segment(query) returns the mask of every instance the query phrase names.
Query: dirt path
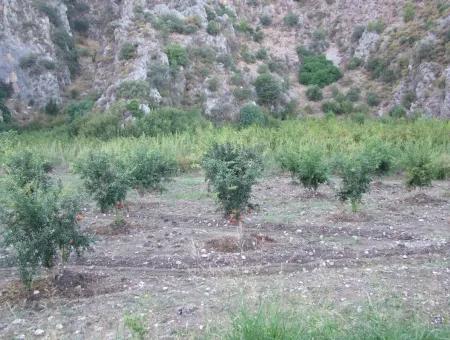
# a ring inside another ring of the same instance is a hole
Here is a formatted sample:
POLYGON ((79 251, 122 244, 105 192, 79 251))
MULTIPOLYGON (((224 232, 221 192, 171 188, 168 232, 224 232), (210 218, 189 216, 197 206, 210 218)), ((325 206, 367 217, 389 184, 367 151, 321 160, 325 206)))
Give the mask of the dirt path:
POLYGON ((212 196, 208 193, 201 177, 188 175, 177 179, 162 196, 150 195, 143 198, 130 195, 126 227, 113 230, 110 226, 114 217, 101 215, 92 206, 88 206, 82 227, 98 234, 96 244, 81 258, 73 257, 62 275, 54 282, 39 280, 31 299, 17 293, 17 276, 8 253, 0 253, 0 337, 95 339, 127 338, 128 334, 122 319, 127 315, 142 318, 149 330, 149 338, 189 338, 202 333, 215 322, 222 322, 241 302, 276 297, 288 303, 302 304, 327 303, 356 306, 369 300, 397 299, 409 306, 425 311, 431 318, 450 317, 450 182, 436 182, 433 188, 409 193, 400 181, 394 179, 374 183, 372 191, 365 199, 362 212, 356 215, 348 214, 336 201, 330 188, 322 187, 319 195, 311 195, 285 177, 270 178, 261 182, 254 191, 254 202, 260 206, 245 218, 242 230, 223 219, 212 196))

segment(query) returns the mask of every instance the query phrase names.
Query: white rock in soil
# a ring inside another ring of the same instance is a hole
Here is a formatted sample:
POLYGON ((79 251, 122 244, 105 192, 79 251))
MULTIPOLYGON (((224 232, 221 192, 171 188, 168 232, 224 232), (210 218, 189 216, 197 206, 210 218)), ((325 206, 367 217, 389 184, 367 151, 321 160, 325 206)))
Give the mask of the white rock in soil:
POLYGON ((42 329, 36 329, 34 333, 36 336, 41 336, 46 332, 42 329))

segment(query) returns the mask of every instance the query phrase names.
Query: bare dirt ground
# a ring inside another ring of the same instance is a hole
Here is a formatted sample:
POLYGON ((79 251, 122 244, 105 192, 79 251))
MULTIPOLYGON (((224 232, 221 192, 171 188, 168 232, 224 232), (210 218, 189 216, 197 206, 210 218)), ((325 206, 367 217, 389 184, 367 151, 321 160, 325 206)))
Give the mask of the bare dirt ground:
POLYGON ((100 214, 92 205, 87 206, 83 223, 84 229, 96 234, 96 243, 81 258, 73 257, 55 280, 45 279, 45 272, 36 282, 31 295, 22 292, 15 267, 7 252, 0 250, 0 338, 127 339, 130 334, 123 321, 127 315, 139 317, 148 329, 148 339, 194 338, 200 336, 216 323, 226 322, 230 313, 243 302, 276 299, 293 305, 330 304, 334 306, 358 306, 367 302, 395 299, 411 310, 421 309, 431 321, 450 318, 450 182, 435 182, 432 188, 408 192, 399 179, 389 179, 373 182, 371 193, 365 196, 361 212, 353 215, 337 202, 330 187, 321 187, 319 195, 312 195, 286 177, 272 177, 261 181, 254 190, 253 202, 258 204, 255 210, 245 216, 242 228, 230 224, 222 216, 212 194, 208 193, 201 174, 177 178, 162 195, 130 196, 125 217, 127 225, 113 228, 114 217, 100 214))

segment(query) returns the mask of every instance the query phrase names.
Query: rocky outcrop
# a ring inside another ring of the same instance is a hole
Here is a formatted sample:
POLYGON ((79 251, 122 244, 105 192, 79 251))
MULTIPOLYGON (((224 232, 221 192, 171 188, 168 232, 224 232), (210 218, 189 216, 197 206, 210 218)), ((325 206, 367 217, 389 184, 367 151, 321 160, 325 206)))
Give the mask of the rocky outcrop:
MULTIPOLYGON (((235 119, 243 103, 256 100, 253 84, 263 63, 271 66, 271 71, 285 87, 280 104, 285 105, 296 101, 300 108, 316 104, 303 102, 305 89, 297 81, 298 59, 295 47, 304 45, 317 52, 323 53, 338 66, 344 67, 353 56, 366 62, 394 44, 389 39, 403 24, 402 14, 404 0, 324 0, 306 1, 280 0, 269 2, 226 0, 202 0, 180 1, 140 0, 2 0, 0 8, 0 82, 13 85, 14 93, 12 100, 19 113, 41 109, 52 99, 59 103, 64 102, 73 93, 83 96, 95 92, 98 110, 108 109, 119 98, 118 90, 124 82, 135 81, 149 83, 148 97, 139 104, 149 107, 161 105, 201 107, 206 116, 214 120, 235 119), (179 44, 189 56, 189 63, 176 66, 172 65, 166 49, 171 44, 179 44), (367 29, 367 23, 377 20, 384 21, 385 32, 367 29), (287 26, 284 17, 289 14, 298 15, 298 24, 287 26), (254 60, 259 49, 265 49, 269 59, 254 60), (352 36, 356 26, 366 27, 356 41, 352 36), (70 43, 77 42, 78 60, 74 66, 75 51, 70 43), (73 28, 81 23, 87 24, 82 34, 73 28), (264 26, 261 22, 262 16, 269 16, 271 23, 264 26), (123 47, 131 46, 128 56, 123 57, 123 47), (248 51, 250 61, 244 61, 243 51, 248 51), (218 31, 211 31, 211 22, 218 26, 218 31), (214 89, 210 86, 210 82, 218 82, 214 89)), ((404 96, 409 95, 409 112, 422 110, 426 115, 450 117, 449 74, 448 63, 425 60, 416 63, 411 62, 412 69, 403 69, 400 76, 389 90, 384 109, 403 102, 404 96)), ((355 79, 342 79, 348 84, 355 80, 359 87, 373 81, 362 68, 352 73, 355 79)), ((450 18, 439 18, 435 25, 442 33, 450 25, 450 18)), ((433 32, 432 37, 437 45, 441 45, 442 34, 433 32)), ((277 114, 285 108, 277 104, 270 108, 277 114)))

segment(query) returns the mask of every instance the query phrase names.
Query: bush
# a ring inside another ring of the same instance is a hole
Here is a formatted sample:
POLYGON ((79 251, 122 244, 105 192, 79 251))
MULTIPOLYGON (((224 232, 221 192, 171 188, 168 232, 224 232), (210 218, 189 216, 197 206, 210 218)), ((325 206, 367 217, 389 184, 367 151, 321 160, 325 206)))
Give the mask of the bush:
POLYGON ((207 180, 212 186, 217 193, 218 198, 224 209, 227 215, 235 215, 238 220, 241 213, 246 207, 250 198, 252 187, 256 182, 257 177, 261 174, 262 164, 260 157, 254 151, 229 144, 214 144, 205 155, 203 159, 203 166, 207 180))
POLYGON ((368 143, 365 147, 363 154, 364 156, 370 163, 373 173, 379 176, 386 175, 392 170, 394 162, 394 155, 391 146, 381 140, 375 140, 368 143))
POLYGON ((136 56, 138 45, 137 43, 133 43, 127 42, 123 44, 122 44, 119 55, 119 59, 122 60, 129 60, 135 58, 136 56))
POLYGON ((84 183, 84 187, 96 202, 102 213, 107 211, 126 198, 127 192, 131 183, 127 178, 125 169, 123 164, 110 154, 103 152, 90 152, 87 157, 75 165, 75 170, 80 176, 84 183))
POLYGON ((26 69, 31 68, 37 64, 38 57, 34 54, 29 54, 20 58, 19 62, 19 66, 23 69, 26 69))
POLYGON ((47 173, 49 169, 48 164, 30 151, 26 150, 22 150, 11 155, 6 162, 6 171, 8 178, 12 180, 15 186, 22 189, 32 191, 39 187, 46 188, 50 182, 50 178, 47 173))
POLYGON ((156 88, 161 92, 167 91, 170 87, 171 79, 171 73, 170 66, 166 64, 160 63, 151 63, 150 68, 147 74, 148 80, 152 87, 156 88))
POLYGON ((187 131, 192 131, 196 128, 202 126, 204 122, 199 111, 197 110, 182 110, 170 107, 165 107, 152 110, 149 114, 143 117, 139 122, 140 131, 146 135, 151 136, 155 136, 161 134, 172 134, 187 131))
POLYGON ((207 27, 207 33, 214 36, 219 34, 221 29, 221 26, 219 22, 212 20, 213 21, 209 21, 207 27))
POLYGON ((381 101, 379 97, 376 93, 372 92, 368 92, 366 97, 366 101, 369 106, 374 107, 378 106, 379 105, 381 101))
POLYGON ((340 200, 344 202, 350 201, 352 207, 352 211, 356 213, 358 205, 361 201, 363 194, 368 192, 370 188, 370 184, 372 180, 372 165, 366 157, 362 155, 354 156, 341 160, 338 165, 338 173, 342 180, 340 187, 337 194, 340 200))
POLYGON ((349 62, 347 66, 348 71, 349 70, 353 70, 358 68, 364 64, 364 61, 362 59, 355 57, 353 57, 349 62))
POLYGON ((131 154, 126 158, 127 170, 127 178, 129 179, 131 186, 141 194, 147 191, 163 191, 164 188, 162 183, 170 180, 176 172, 177 169, 175 161, 160 153, 160 152, 147 150, 148 148, 141 146, 131 152, 131 154))
POLYGON ((290 12, 292 13, 287 14, 283 19, 283 21, 286 26, 293 27, 298 25, 299 23, 299 17, 297 14, 290 12))
POLYGON ((120 135, 120 130, 119 126, 120 118, 118 115, 107 112, 100 114, 89 114, 83 117, 74 120, 70 127, 70 134, 75 136, 79 135, 80 136, 98 138, 104 140, 116 137, 120 135))
POLYGON ((51 24, 52 24, 56 27, 60 26, 62 23, 58 12, 56 8, 47 4, 43 2, 38 2, 37 4, 37 8, 43 13, 47 16, 51 24))
POLYGON ((371 32, 376 32, 376 33, 380 34, 384 31, 385 25, 383 21, 379 20, 375 21, 373 21, 368 23, 367 28, 368 31, 371 32))
POLYGON ((249 99, 252 97, 253 93, 251 89, 243 87, 239 87, 234 89, 233 92, 234 97, 239 101, 241 101, 241 102, 249 99))
POLYGON ((185 66, 187 65, 189 61, 188 54, 185 48, 182 46, 176 43, 172 43, 166 47, 166 53, 169 61, 169 65, 170 65, 172 69, 177 69, 181 66, 185 66))
POLYGON ((438 157, 434 158, 432 163, 433 173, 433 179, 438 180, 446 180, 450 179, 450 155, 448 154, 443 154, 438 157))
POLYGON ((331 112, 337 115, 348 114, 354 112, 354 108, 353 103, 349 101, 344 98, 344 99, 339 98, 338 100, 333 100, 327 101, 322 104, 322 111, 325 113, 331 112))
POLYGON ((40 265, 49 268, 53 267, 55 258, 59 254, 63 261, 67 260, 71 252, 75 251, 78 253, 89 245, 90 239, 79 232, 78 228, 77 215, 80 211, 80 199, 76 196, 63 195, 63 190, 61 186, 37 187, 32 190, 12 185, 8 191, 10 195, 7 200, 7 212, 0 217, 4 232, 4 245, 12 246, 16 253, 20 276, 23 283, 30 287, 36 270, 40 265))
POLYGON ((171 33, 190 34, 194 33, 198 30, 199 26, 199 22, 195 17, 187 20, 171 14, 167 14, 161 16, 154 19, 152 23, 155 28, 156 29, 171 33))
POLYGON ((412 145, 405 150, 405 154, 404 165, 406 172, 406 187, 414 189, 418 187, 424 187, 431 186, 433 177, 433 168, 430 151, 425 145, 412 145))
POLYGON ((300 68, 299 75, 299 82, 304 85, 316 85, 320 87, 323 87, 332 83, 338 80, 342 77, 342 73, 331 61, 327 60, 324 55, 303 55, 303 63, 300 68))
POLYGON ((320 87, 316 85, 312 86, 310 86, 306 91, 306 95, 309 100, 312 101, 319 101, 323 99, 323 96, 322 91, 320 87))
POLYGON ((268 58, 268 54, 267 49, 263 48, 260 48, 256 53, 255 55, 257 59, 262 60, 266 60, 268 58))
POLYGON ((402 118, 406 117, 406 109, 401 105, 396 105, 388 113, 390 117, 395 118, 402 118))
POLYGON ((260 17, 260 21, 261 25, 266 27, 271 25, 272 23, 272 17, 269 15, 263 15, 260 17))
POLYGON ((350 88, 346 95, 346 99, 352 102, 356 102, 359 101, 360 97, 361 90, 359 88, 353 87, 351 88, 350 88))
POLYGON ((280 162, 282 169, 289 171, 291 173, 292 177, 298 179, 306 189, 317 191, 319 185, 327 182, 329 177, 329 168, 325 161, 322 151, 316 147, 308 147, 298 153, 296 152, 288 152, 280 157, 280 162))
POLYGON ((248 104, 241 108, 239 118, 239 126, 243 127, 247 127, 253 125, 265 126, 268 122, 268 118, 259 106, 254 104, 248 104))
POLYGON ((358 42, 361 38, 365 30, 365 27, 360 25, 354 27, 351 39, 354 43, 358 42))
POLYGON ((275 79, 271 74, 265 73, 267 74, 262 74, 258 76, 255 82, 255 87, 259 102, 263 104, 272 104, 279 100, 282 93, 282 88, 280 82, 275 79))
POLYGON ((89 23, 86 19, 81 18, 73 20, 72 25, 71 25, 74 31, 78 32, 80 34, 85 35, 88 33, 89 29, 89 23))
POLYGON ((131 80, 129 81, 123 81, 117 89, 117 97, 123 99, 133 99, 148 100, 150 93, 150 87, 147 81, 141 80, 131 80))
POLYGON ((58 57, 64 61, 68 68, 72 77, 78 73, 80 67, 78 57, 78 53, 72 36, 71 36, 62 28, 57 28, 52 33, 52 39, 53 43, 57 46, 57 53, 58 57))
POLYGON ((90 99, 84 99, 86 100, 74 101, 70 102, 64 110, 66 114, 70 117, 70 121, 72 121, 76 119, 85 115, 91 111, 94 105, 94 101, 90 99))
POLYGON ((59 106, 55 100, 54 99, 50 99, 47 103, 44 108, 45 113, 49 115, 54 116, 58 115, 60 111, 59 106))
POLYGON ((406 3, 403 9, 403 18, 404 22, 408 22, 413 20, 415 16, 415 6, 411 3, 406 3))

